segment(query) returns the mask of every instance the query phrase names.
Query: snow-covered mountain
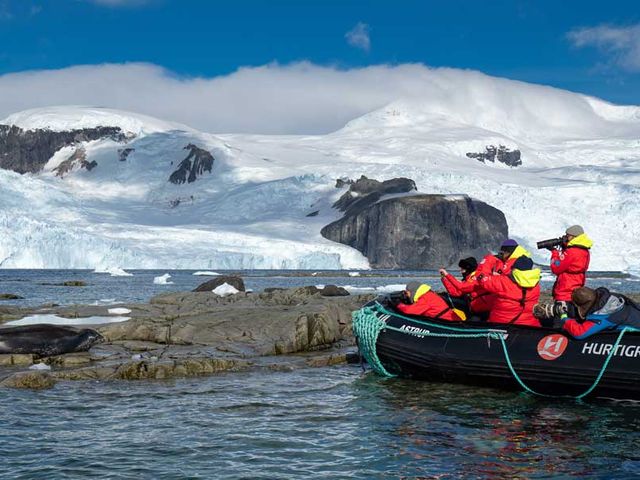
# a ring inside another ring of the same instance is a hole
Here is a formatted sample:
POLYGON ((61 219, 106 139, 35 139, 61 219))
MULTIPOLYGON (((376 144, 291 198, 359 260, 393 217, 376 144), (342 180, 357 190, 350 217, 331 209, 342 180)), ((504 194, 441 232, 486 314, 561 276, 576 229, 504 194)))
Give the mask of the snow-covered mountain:
MULTIPOLYGON (((42 129, 59 132, 100 127, 118 127, 123 135, 91 140, 85 135, 55 152, 39 172, 22 174, 0 169, 0 266, 6 268, 103 268, 113 266, 141 268, 368 268, 367 260, 356 250, 321 238, 320 229, 341 215, 330 206, 345 190, 334 187, 338 177, 358 178, 362 175, 379 180, 401 177, 412 177, 421 193, 469 194, 504 211, 513 237, 535 251, 535 241, 560 235, 569 224, 581 223, 595 242, 591 267, 597 270, 640 270, 640 221, 640 107, 616 106, 584 95, 467 72, 446 70, 433 80, 434 87, 421 98, 405 98, 352 121, 339 131, 321 136, 214 135, 140 115, 100 108, 64 107, 37 109, 12 115, 0 123, 25 130, 42 129), (470 158, 492 145, 520 151, 522 164, 516 167, 470 158), (168 181, 179 168, 184 182, 168 181)), ((548 252, 534 252, 536 259, 544 262, 548 252)))

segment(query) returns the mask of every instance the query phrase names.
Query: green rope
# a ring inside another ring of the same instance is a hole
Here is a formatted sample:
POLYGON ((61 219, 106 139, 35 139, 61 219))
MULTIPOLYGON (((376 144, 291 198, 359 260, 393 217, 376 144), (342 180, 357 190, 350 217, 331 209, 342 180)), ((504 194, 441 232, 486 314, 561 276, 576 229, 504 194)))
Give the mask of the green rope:
POLYGON ((513 376, 518 383, 525 391, 538 396, 550 398, 569 398, 582 399, 591 393, 598 385, 601 380, 623 337, 626 331, 636 329, 630 328, 623 328, 620 332, 614 345, 604 362, 595 380, 587 390, 581 394, 576 396, 568 395, 559 396, 540 393, 535 391, 526 385, 517 373, 512 365, 504 338, 501 338, 501 340, 506 362, 513 376))
POLYGON ((538 396, 550 398, 567 397, 581 399, 593 392, 600 382, 626 331, 638 331, 628 327, 621 330, 613 347, 609 353, 594 382, 584 393, 576 396, 558 396, 545 394, 537 392, 525 384, 516 371, 511 361, 503 331, 491 329, 479 329, 470 334, 468 329, 434 323, 404 316, 386 309, 379 303, 375 303, 372 307, 365 307, 353 313, 353 331, 358 340, 358 346, 363 356, 375 372, 382 376, 389 377, 396 377, 384 367, 377 354, 376 345, 380 333, 386 329, 407 334, 436 337, 455 338, 476 338, 499 339, 501 343, 506 363, 512 375, 519 385, 527 392, 538 396), (426 330, 418 332, 414 332, 387 325, 385 321, 379 318, 375 313, 381 313, 385 315, 392 315, 422 325, 461 333, 437 333, 426 330))
POLYGON ((379 318, 371 307, 365 307, 352 313, 354 335, 357 337, 359 349, 362 355, 375 372, 384 377, 395 377, 395 375, 387 371, 377 356, 376 345, 379 334, 387 327, 386 323, 379 318))

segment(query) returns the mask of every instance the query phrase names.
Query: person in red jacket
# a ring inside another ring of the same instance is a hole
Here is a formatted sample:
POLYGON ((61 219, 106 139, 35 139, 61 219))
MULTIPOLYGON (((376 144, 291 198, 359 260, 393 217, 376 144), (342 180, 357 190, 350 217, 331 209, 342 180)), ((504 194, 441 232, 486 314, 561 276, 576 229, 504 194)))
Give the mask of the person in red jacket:
POLYGON ((523 256, 514 261, 509 275, 498 275, 486 276, 481 279, 476 287, 478 291, 485 291, 494 294, 493 305, 488 318, 489 322, 532 326, 541 327, 540 323, 533 315, 533 307, 537 304, 540 294, 540 269, 533 269, 533 262, 529 257, 523 256))
POLYGON ((572 292, 576 289, 584 286, 586 282, 586 273, 588 269, 590 261, 590 249, 593 243, 585 233, 583 228, 579 225, 570 226, 566 231, 565 242, 559 249, 556 248, 552 249, 550 269, 557 277, 552 290, 553 297, 556 302, 565 302, 565 305, 571 301, 572 292))
POLYGON ((441 276, 441 280, 448 294, 455 298, 463 298, 467 304, 467 312, 473 314, 482 314, 490 311, 492 304, 492 295, 487 292, 476 292, 476 286, 478 279, 477 269, 478 267, 477 260, 473 257, 468 257, 460 260, 458 265, 460 269, 463 280, 459 280, 449 273, 443 268, 439 270, 441 276))
POLYGON ((458 321, 462 320, 448 304, 439 295, 432 291, 430 286, 416 281, 407 284, 404 292, 409 303, 399 303, 396 307, 397 310, 408 315, 416 315, 452 321, 458 321))
POLYGON ((486 255, 480 263, 476 272, 477 276, 483 276, 501 274, 508 274, 510 271, 514 262, 522 256, 531 257, 530 253, 522 247, 514 239, 507 239, 501 243, 499 253, 495 255, 491 254, 486 255))

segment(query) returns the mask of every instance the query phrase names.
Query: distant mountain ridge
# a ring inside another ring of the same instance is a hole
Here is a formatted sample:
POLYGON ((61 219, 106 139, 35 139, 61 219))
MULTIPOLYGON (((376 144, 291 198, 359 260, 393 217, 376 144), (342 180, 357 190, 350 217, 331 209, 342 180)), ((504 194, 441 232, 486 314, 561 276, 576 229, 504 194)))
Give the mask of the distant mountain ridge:
POLYGON ((535 252, 535 241, 562 233, 569 224, 581 223, 595 242, 592 259, 593 269, 640 271, 640 248, 635 240, 640 234, 640 177, 639 162, 640 108, 612 105, 597 99, 555 89, 450 70, 449 77, 423 98, 403 99, 354 120, 333 134, 312 136, 215 135, 133 113, 90 107, 50 107, 17 113, 0 122, 0 241, 0 268, 89 268, 118 266, 128 268, 369 268, 369 261, 359 251, 323 238, 320 230, 343 216, 333 205, 347 192, 348 184, 336 189, 336 179, 367 177, 381 182, 402 177, 413 180, 419 194, 465 195, 503 211, 511 234, 534 253, 536 260, 546 263, 546 252, 535 252), (520 152, 506 162, 490 161, 493 150, 497 161, 500 145, 505 153, 520 152))

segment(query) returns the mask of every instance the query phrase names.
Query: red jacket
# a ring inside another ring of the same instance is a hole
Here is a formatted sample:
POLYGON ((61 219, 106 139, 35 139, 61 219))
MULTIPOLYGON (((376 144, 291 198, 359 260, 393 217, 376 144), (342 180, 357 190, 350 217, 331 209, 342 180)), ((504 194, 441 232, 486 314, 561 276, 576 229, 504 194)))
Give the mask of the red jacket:
POLYGON ((471 300, 469 304, 469 308, 471 312, 476 313, 486 312, 491 309, 493 302, 493 295, 485 291, 480 291, 476 288, 478 283, 477 270, 467 276, 465 280, 458 280, 451 273, 441 278, 442 283, 449 294, 455 297, 461 297, 468 293, 471 300))
POLYGON ((450 273, 441 278, 443 285, 449 294, 455 297, 460 297, 466 294, 471 294, 472 297, 478 295, 475 291, 475 285, 477 282, 476 271, 470 274, 463 280, 459 280, 450 273))
POLYGON ((417 301, 410 305, 401 303, 396 307, 400 312, 411 315, 416 315, 453 321, 460 321, 461 319, 447 304, 440 296, 432 291, 429 291, 419 297, 417 301))
POLYGON ((477 287, 478 291, 484 290, 494 294, 493 306, 490 311, 488 321, 496 323, 512 323, 518 325, 540 326, 539 322, 533 315, 533 307, 538 302, 540 294, 539 281, 541 272, 537 269, 523 271, 514 269, 510 275, 496 275, 488 277, 484 277, 477 287))
POLYGON ((482 276, 507 274, 511 272, 512 267, 516 260, 522 256, 532 257, 531 255, 527 250, 518 245, 506 261, 504 261, 495 255, 491 254, 486 255, 480 263, 476 271, 477 276, 484 275, 482 276))
POLYGON ((593 243, 584 233, 576 237, 569 242, 566 248, 561 251, 553 250, 551 257, 551 272, 558 276, 553 287, 553 298, 557 301, 571 301, 572 291, 585 285, 586 279, 586 273, 588 269, 590 260, 590 254, 589 250, 593 243))
POLYGON ((504 262, 499 258, 495 255, 491 254, 487 254, 480 262, 476 271, 476 276, 488 276, 496 274, 501 274, 504 266, 504 262))

